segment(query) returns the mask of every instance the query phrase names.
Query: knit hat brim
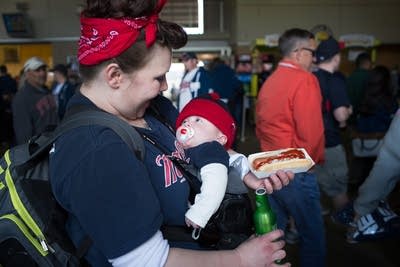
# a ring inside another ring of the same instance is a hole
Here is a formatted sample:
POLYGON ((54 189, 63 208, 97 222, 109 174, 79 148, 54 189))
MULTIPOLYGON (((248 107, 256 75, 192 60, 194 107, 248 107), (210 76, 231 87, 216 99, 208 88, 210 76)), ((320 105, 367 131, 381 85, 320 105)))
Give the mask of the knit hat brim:
POLYGON ((202 117, 206 119, 215 125, 227 138, 227 142, 224 147, 227 149, 231 148, 235 138, 236 132, 236 125, 234 120, 230 113, 219 103, 216 101, 221 101, 207 98, 200 98, 200 97, 192 100, 184 107, 178 116, 176 123, 176 129, 180 126, 185 119, 191 116, 198 116, 202 117))

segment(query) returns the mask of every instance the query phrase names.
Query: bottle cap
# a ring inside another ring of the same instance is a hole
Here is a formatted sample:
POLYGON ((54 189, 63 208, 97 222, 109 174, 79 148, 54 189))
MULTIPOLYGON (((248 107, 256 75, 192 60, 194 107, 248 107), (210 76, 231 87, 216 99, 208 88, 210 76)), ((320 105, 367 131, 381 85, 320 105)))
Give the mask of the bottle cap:
POLYGON ((264 188, 259 188, 257 189, 256 190, 256 195, 265 195, 266 193, 266 189, 264 188))

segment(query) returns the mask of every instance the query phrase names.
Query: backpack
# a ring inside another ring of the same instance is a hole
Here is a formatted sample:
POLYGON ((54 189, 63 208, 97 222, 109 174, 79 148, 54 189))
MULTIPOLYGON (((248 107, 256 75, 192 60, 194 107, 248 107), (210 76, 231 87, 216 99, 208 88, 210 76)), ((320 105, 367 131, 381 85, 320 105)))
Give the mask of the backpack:
POLYGON ((32 266, 67 267, 84 266, 88 264, 82 259, 92 243, 89 238, 75 250, 74 246, 66 233, 65 224, 67 217, 67 213, 57 202, 52 193, 48 172, 48 155, 54 141, 64 133, 74 128, 87 125, 101 125, 111 128, 122 138, 141 161, 144 156, 144 145, 142 139, 132 126, 115 116, 91 107, 80 107, 79 112, 69 113, 59 126, 53 131, 46 132, 32 138, 28 143, 14 147, 6 151, 0 162, 0 266, 5 267, 23 266, 28 267, 32 266))

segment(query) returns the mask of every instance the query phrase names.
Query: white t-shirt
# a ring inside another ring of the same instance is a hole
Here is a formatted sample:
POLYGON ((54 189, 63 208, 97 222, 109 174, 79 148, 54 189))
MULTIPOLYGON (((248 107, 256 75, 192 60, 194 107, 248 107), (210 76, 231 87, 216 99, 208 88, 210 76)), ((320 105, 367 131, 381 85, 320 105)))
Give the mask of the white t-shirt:
POLYGON ((195 68, 187 73, 186 74, 183 78, 180 86, 179 95, 179 104, 178 102, 179 111, 181 111, 186 104, 193 98, 192 96, 192 92, 196 93, 195 94, 195 98, 197 95, 197 90, 200 89, 200 84, 199 80, 200 76, 200 72, 197 76, 195 81, 193 83, 192 81, 195 77, 196 73, 198 72, 199 68, 195 68))

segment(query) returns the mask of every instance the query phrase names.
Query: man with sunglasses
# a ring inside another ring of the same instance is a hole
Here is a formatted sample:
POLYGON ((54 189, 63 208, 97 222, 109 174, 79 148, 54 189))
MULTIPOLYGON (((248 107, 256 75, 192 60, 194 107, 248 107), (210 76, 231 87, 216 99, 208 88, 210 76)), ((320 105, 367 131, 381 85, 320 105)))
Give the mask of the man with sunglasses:
POLYGON ((31 137, 44 131, 48 127, 56 125, 58 121, 57 109, 55 100, 50 91, 45 85, 47 78, 47 65, 43 60, 37 57, 32 57, 25 62, 24 69, 25 82, 15 96, 12 103, 13 117, 14 131, 16 139, 16 144, 21 144, 27 142, 31 137))
MULTIPOLYGON (((321 107, 322 100, 318 81, 311 71, 312 65, 315 58, 316 43, 313 34, 306 30, 296 28, 287 30, 279 39, 279 48, 283 57, 277 68, 262 85, 256 104, 256 132, 262 151, 266 151, 287 148, 305 148, 316 164, 324 161, 324 132, 321 107)), ((326 249, 323 219, 321 215, 320 194, 315 174, 311 171, 296 173, 293 182, 281 190, 277 191, 270 195, 270 202, 277 215, 278 228, 285 230, 289 217, 293 218, 296 225, 300 240, 300 267, 311 266, 316 267, 325 266, 326 249)))

